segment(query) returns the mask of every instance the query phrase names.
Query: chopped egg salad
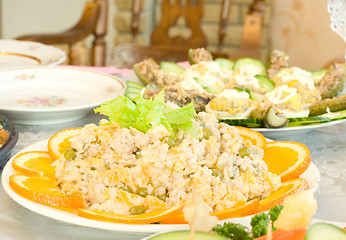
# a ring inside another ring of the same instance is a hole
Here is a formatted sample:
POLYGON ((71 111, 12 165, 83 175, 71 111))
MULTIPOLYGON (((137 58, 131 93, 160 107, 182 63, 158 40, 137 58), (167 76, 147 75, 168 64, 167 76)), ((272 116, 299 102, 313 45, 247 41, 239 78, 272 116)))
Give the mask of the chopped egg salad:
MULTIPOLYGON (((175 206, 184 203, 189 192, 195 192, 201 195, 208 206, 210 212, 222 210, 258 197, 263 198, 280 187, 281 183, 280 177, 269 172, 263 158, 263 150, 245 140, 240 136, 237 128, 224 123, 219 123, 215 115, 200 111, 192 120, 198 128, 198 136, 194 137, 179 129, 175 134, 175 139, 170 138, 170 133, 165 126, 161 124, 153 127, 144 133, 132 127, 126 128, 117 123, 107 124, 106 120, 101 121, 102 125, 89 124, 83 127, 78 135, 71 137, 71 147, 66 153, 53 163, 56 173, 56 179, 63 192, 70 194, 77 194, 83 196, 84 202, 88 209, 124 214, 135 214, 153 211, 158 208, 175 206)), ((240 99, 248 99, 244 95, 240 99)))
POLYGON ((255 102, 251 100, 249 95, 246 91, 240 92, 234 89, 224 89, 221 93, 212 99, 206 107, 206 112, 214 113, 218 119, 231 119, 233 118, 238 119, 242 119, 250 117, 252 110, 256 107, 255 102))
POLYGON ((256 108, 263 109, 267 109, 272 106, 275 106, 276 111, 280 113, 286 118, 305 117, 309 116, 309 104, 322 98, 314 85, 314 81, 310 72, 304 70, 297 67, 287 68, 283 69, 277 74, 273 80, 275 87, 270 91, 268 91, 260 85, 259 80, 256 76, 260 73, 261 69, 255 66, 249 65, 245 65, 238 69, 229 73, 229 77, 225 84, 225 88, 206 105, 206 112, 216 114, 218 119, 232 118, 237 119, 249 118, 258 116, 252 114, 256 108))

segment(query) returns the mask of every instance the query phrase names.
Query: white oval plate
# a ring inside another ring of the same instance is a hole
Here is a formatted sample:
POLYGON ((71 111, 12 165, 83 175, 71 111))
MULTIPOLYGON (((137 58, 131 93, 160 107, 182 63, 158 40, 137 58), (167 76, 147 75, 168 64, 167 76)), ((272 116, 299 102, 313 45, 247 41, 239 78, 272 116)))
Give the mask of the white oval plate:
MULTIPOLYGON (((173 224, 146 224, 142 225, 120 224, 87 219, 68 212, 66 212, 37 203, 22 197, 12 190, 9 184, 9 177, 13 174, 18 173, 12 168, 13 156, 7 163, 2 173, 2 184, 5 191, 15 202, 32 211, 47 217, 69 223, 92 228, 123 232, 144 233, 144 232, 151 233, 181 229, 188 229, 188 225, 184 224, 177 225, 173 224)), ((300 176, 306 178, 311 188, 316 188, 320 178, 319 172, 316 166, 312 162, 309 168, 300 176)), ((38 150, 41 151, 47 151, 47 147, 48 139, 46 139, 30 146, 21 151, 22 152, 38 150)), ((223 222, 225 221, 239 223, 244 225, 248 225, 251 218, 251 216, 231 219, 220 221, 223 222)))
POLYGON ((315 129, 326 127, 341 123, 346 121, 346 119, 341 119, 343 120, 337 120, 318 124, 303 126, 290 127, 282 128, 275 128, 277 129, 271 128, 252 128, 252 129, 261 133, 266 137, 269 138, 275 139, 279 137, 283 137, 294 136, 298 134, 302 134, 311 131, 315 129))
POLYGON ((0 40, 0 69, 12 68, 12 67, 35 66, 39 65, 44 66, 54 66, 60 64, 65 61, 66 57, 66 53, 58 48, 51 46, 46 45, 41 43, 29 41, 9 40, 0 40))
POLYGON ((66 67, 45 67, 33 67, 10 69, 0 71, 0 94, 1 98, 0 105, 0 111, 6 115, 15 123, 24 124, 39 125, 60 123, 75 120, 86 116, 92 108, 96 107, 104 101, 111 100, 124 93, 125 85, 121 80, 111 75, 89 70, 66 67))

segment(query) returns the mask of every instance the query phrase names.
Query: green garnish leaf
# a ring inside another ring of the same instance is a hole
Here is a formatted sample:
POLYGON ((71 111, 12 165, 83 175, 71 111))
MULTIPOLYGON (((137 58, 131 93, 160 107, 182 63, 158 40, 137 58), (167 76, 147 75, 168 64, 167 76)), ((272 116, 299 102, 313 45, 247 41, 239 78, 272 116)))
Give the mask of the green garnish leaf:
MULTIPOLYGON (((283 209, 283 205, 279 205, 281 206, 275 206, 270 209, 268 213, 270 217, 270 219, 272 223, 272 224, 277 220, 280 214, 282 209, 283 209)), ((272 226, 273 231, 276 230, 277 230, 274 226, 273 224, 272 226)))
MULTIPOLYGON (((273 224, 277 219, 283 207, 282 205, 278 206, 275 206, 270 209, 268 213, 264 212, 259 213, 252 217, 250 223, 251 227, 251 231, 242 225, 228 222, 222 225, 218 224, 212 230, 218 234, 229 238, 233 240, 249 240, 257 238, 267 234, 267 230, 269 219, 273 224)), ((272 231, 276 230, 273 226, 272 231)))
POLYGON ((218 234, 222 236, 224 236, 233 240, 249 240, 253 239, 251 236, 251 234, 247 228, 240 224, 230 223, 225 223, 222 225, 216 225, 212 230, 218 234))
POLYGON ((252 217, 250 224, 252 227, 252 229, 253 237, 256 238, 267 234, 267 228, 269 219, 269 215, 267 213, 261 212, 252 217))
POLYGON ((95 113, 99 113, 109 117, 109 124, 115 123, 119 123, 121 127, 125 127, 127 128, 132 127, 144 133, 146 133, 151 128, 161 124, 165 126, 170 133, 172 138, 175 139, 175 132, 180 129, 188 133, 193 137, 198 138, 198 127, 191 119, 197 115, 194 109, 194 105, 192 102, 188 105, 174 110, 167 107, 164 100, 164 89, 153 99, 144 99, 141 95, 131 100, 127 97, 119 96, 113 100, 102 103, 100 107, 94 109, 95 113))

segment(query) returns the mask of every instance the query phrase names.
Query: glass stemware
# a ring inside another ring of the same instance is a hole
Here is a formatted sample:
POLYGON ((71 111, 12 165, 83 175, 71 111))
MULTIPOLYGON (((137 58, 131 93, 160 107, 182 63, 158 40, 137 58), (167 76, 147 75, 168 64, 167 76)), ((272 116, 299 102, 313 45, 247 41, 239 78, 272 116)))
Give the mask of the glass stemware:
MULTIPOLYGON (((328 11, 331 15, 330 18, 331 24, 330 22, 331 29, 339 35, 346 43, 346 0, 328 0, 328 11)), ((346 58, 346 51, 345 53, 345 60, 346 58)))

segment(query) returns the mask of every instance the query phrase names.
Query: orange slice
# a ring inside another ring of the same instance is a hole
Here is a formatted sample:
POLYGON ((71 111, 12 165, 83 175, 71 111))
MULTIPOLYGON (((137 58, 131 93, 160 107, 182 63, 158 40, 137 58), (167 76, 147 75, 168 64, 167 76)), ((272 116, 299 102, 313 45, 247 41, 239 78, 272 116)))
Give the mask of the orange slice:
POLYGON ((71 145, 70 138, 75 135, 79 133, 82 128, 68 128, 70 129, 65 129, 60 131, 56 133, 51 137, 50 138, 48 142, 48 151, 52 158, 55 160, 61 157, 61 156, 71 145))
POLYGON ((45 205, 57 208, 70 208, 74 209, 79 208, 84 208, 83 200, 80 196, 68 195, 57 189, 56 183, 51 179, 46 177, 28 176, 21 174, 15 174, 10 176, 9 180, 9 184, 14 191, 21 196, 25 198, 36 202, 45 205))
POLYGON ((264 151, 264 157, 263 159, 266 163, 268 167, 268 171, 279 175, 283 181, 296 178, 300 176, 309 166, 311 161, 311 157, 309 149, 305 145, 298 142, 280 141, 276 141, 272 142, 268 142, 266 147, 264 151))
POLYGON ((100 221, 120 223, 131 224, 148 224, 163 221, 161 220, 168 219, 174 216, 181 211, 181 206, 176 206, 176 207, 161 209, 150 212, 145 213, 136 215, 128 215, 112 213, 95 210, 81 209, 77 209, 77 214, 82 217, 86 218, 100 221))
POLYGON ((51 157, 48 152, 42 151, 29 151, 31 152, 26 152, 18 154, 13 160, 12 165, 13 169, 22 173, 29 176, 45 176, 50 178, 54 178, 55 170, 54 172, 54 167, 50 165, 55 161, 51 158, 51 157))
POLYGON ((237 205, 233 207, 224 209, 220 211, 215 212, 210 215, 215 216, 220 220, 225 220, 223 219, 242 217, 248 215, 248 213, 258 208, 260 200, 261 199, 256 198, 245 203, 237 205))
POLYGON ((250 140, 253 145, 255 145, 260 148, 264 149, 266 146, 267 142, 265 137, 260 133, 254 130, 245 127, 237 126, 233 126, 237 128, 241 137, 245 140, 250 140))
POLYGON ((303 178, 295 178, 297 179, 292 179, 282 183, 282 184, 278 190, 272 192, 265 198, 259 202, 259 206, 252 212, 250 213, 252 214, 269 210, 272 207, 282 204, 285 197, 292 194, 305 190, 309 188, 307 181, 303 178))
MULTIPOLYGON (((245 203, 229 208, 223 209, 223 210, 212 213, 209 215, 215 216, 220 220, 222 220, 232 218, 243 217, 247 215, 251 212, 255 210, 259 205, 259 200, 258 198, 249 201, 245 203)), ((171 217, 172 218, 165 219, 160 223, 164 224, 186 224, 187 222, 184 217, 183 213, 181 211, 181 213, 171 217)))

